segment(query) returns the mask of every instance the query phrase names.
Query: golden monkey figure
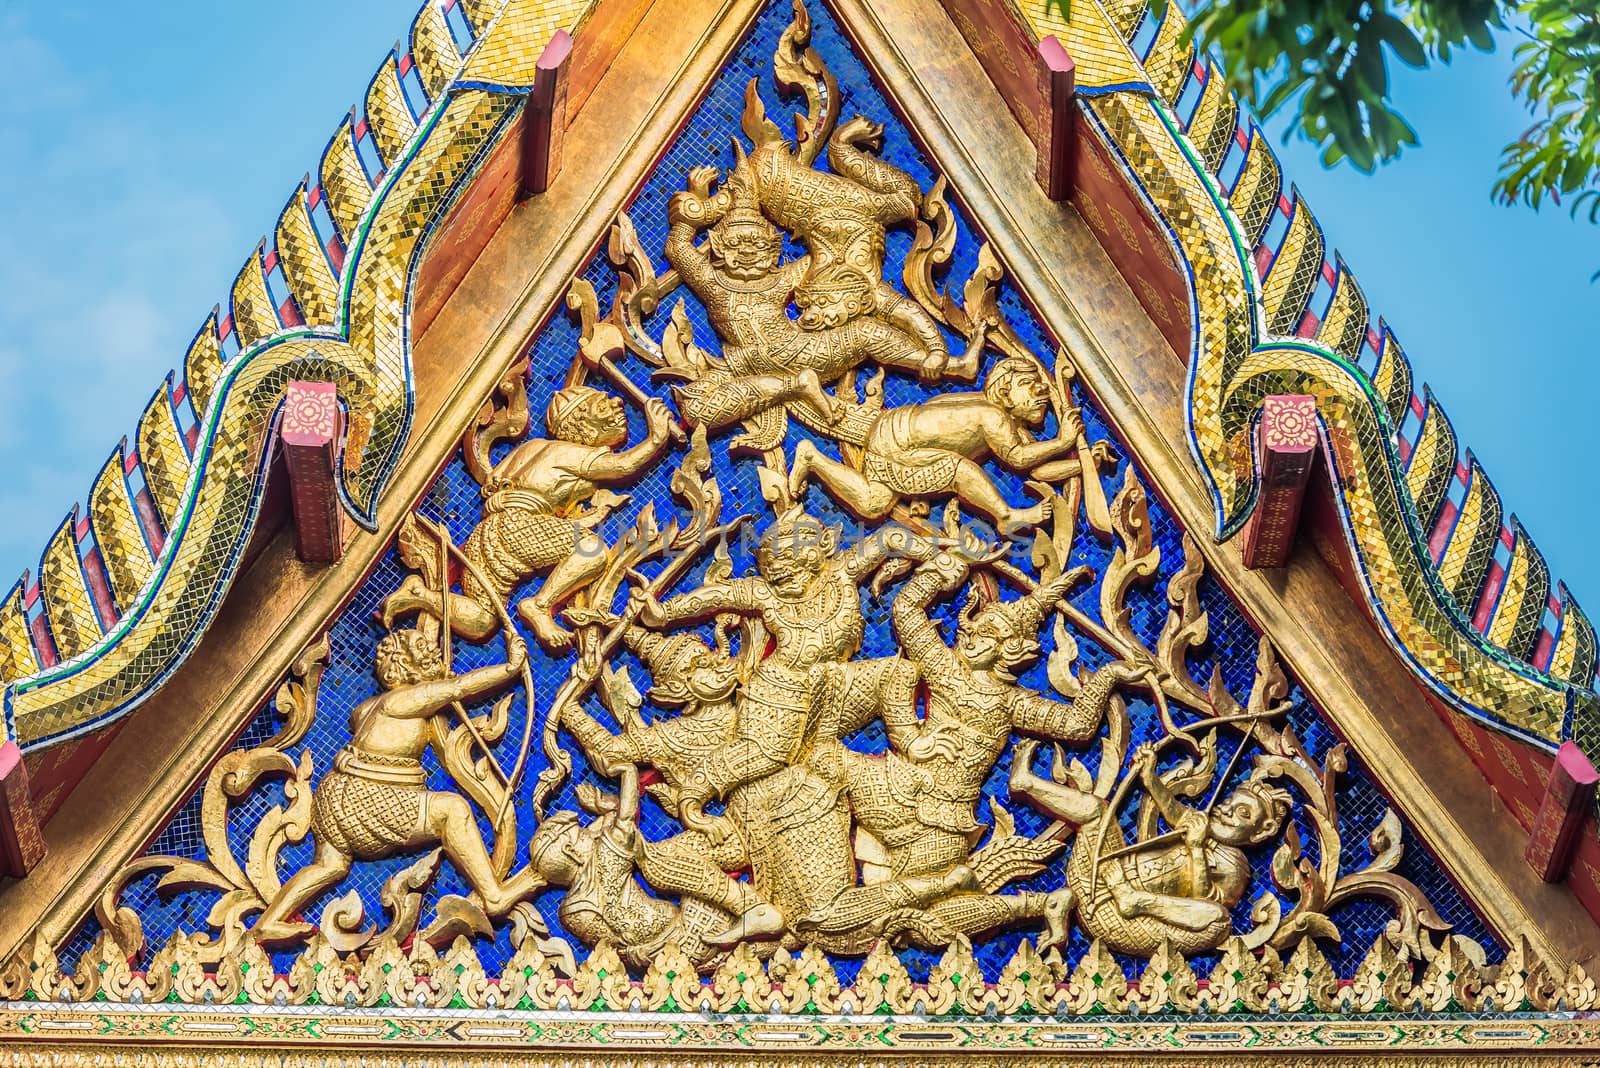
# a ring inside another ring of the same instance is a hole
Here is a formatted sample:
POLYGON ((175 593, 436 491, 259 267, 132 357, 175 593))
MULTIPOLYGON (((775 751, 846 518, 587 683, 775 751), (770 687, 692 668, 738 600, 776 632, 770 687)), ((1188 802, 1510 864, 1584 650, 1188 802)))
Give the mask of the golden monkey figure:
MULTIPOLYGON (((523 441, 495 466, 483 487, 485 515, 460 549, 487 581, 487 587, 470 572, 462 577, 461 594, 450 593, 449 615, 452 632, 476 643, 488 640, 500 627, 499 609, 519 586, 539 573, 548 573, 538 592, 518 603, 517 613, 544 645, 559 649, 571 643, 571 633, 554 621, 554 609, 605 570, 608 548, 593 528, 610 512, 610 503, 592 504, 604 486, 632 484, 659 456, 667 444, 673 415, 662 401, 651 398, 644 407, 648 435, 637 445, 618 451, 628 437, 623 401, 600 390, 577 385, 554 392, 545 415, 548 437, 523 441)), ((405 612, 439 612, 440 595, 421 574, 411 574, 383 606, 386 625, 405 612)))
POLYGON ((351 738, 319 781, 313 795, 311 830, 315 851, 312 862, 295 873, 273 897, 251 931, 256 939, 268 942, 290 941, 310 933, 313 926, 298 917, 301 910, 348 875, 354 861, 375 860, 439 844, 471 888, 476 902, 490 918, 499 918, 547 884, 531 866, 502 879, 496 874, 469 801, 457 792, 428 790, 422 755, 449 731, 448 711, 454 704, 478 700, 509 688, 517 682, 528 651, 519 639, 510 636, 507 661, 455 676, 444 663, 436 639, 411 628, 393 632, 378 643, 374 669, 384 691, 356 706, 350 717, 351 738))

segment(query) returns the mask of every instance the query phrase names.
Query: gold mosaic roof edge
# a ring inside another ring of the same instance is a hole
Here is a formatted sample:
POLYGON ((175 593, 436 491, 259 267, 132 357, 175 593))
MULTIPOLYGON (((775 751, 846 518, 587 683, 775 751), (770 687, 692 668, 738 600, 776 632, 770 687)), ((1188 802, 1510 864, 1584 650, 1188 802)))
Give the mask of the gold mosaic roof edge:
MULTIPOLYGON (((1503 507, 1475 463, 1459 460, 1443 412, 1410 396, 1412 370, 1387 324, 1374 318, 1342 258, 1328 266, 1323 233, 1298 193, 1285 188, 1272 203, 1259 195, 1259 174, 1280 175, 1276 159, 1234 99, 1240 158, 1192 144, 1182 113, 1193 123, 1216 108, 1215 64, 1201 64, 1195 47, 1184 40, 1182 12, 1171 3, 1160 20, 1139 4, 1101 2, 1070 5, 1072 34, 1077 40, 1119 36, 1156 92, 1115 91, 1081 100, 1082 113, 1114 151, 1181 260, 1198 314, 1191 353, 1190 432, 1192 453, 1213 494, 1217 537, 1224 540, 1243 528, 1259 492, 1253 447, 1254 417, 1267 394, 1315 394, 1334 474, 1342 528, 1370 607, 1394 650, 1427 687, 1455 710, 1548 752, 1572 738, 1592 755, 1600 753, 1600 704, 1593 687, 1597 665, 1595 630, 1564 586, 1554 633, 1529 624, 1546 610, 1530 598, 1549 597, 1549 582, 1508 582, 1493 590, 1487 557, 1502 539, 1503 507), (1421 502, 1415 476, 1424 446, 1441 426, 1448 442, 1437 487, 1421 502), (1451 525, 1437 562, 1430 546, 1451 482, 1482 483, 1448 508, 1472 512, 1472 520, 1451 525), (1400 428, 1409 408, 1422 416, 1414 449, 1404 452, 1400 428), (1321 322, 1312 310, 1321 278, 1330 273, 1333 292, 1321 322), (1275 251, 1268 238, 1274 211, 1288 218, 1275 251), (1478 627, 1479 597, 1493 598, 1493 609, 1478 627), (1274 252, 1264 270, 1251 246, 1274 252), (1230 198, 1222 174, 1240 175, 1230 198)), ((1549 574, 1542 557, 1518 524, 1503 573, 1549 574)), ((1037 36, 1065 33, 1056 0, 1018 0, 1037 36)), ((1077 54, 1080 84, 1092 86, 1127 78, 1120 64, 1101 70, 1103 49, 1077 54)))
POLYGON ((588 4, 571 0, 508 0, 452 5, 453 15, 431 0, 412 21, 409 55, 386 54, 359 108, 341 123, 324 153, 315 187, 299 184, 278 220, 274 240, 255 249, 233 284, 229 312, 211 312, 185 357, 182 385, 158 391, 138 428, 137 461, 128 463, 120 496, 97 481, 96 509, 65 538, 55 538, 36 586, 25 575, 0 604, 0 683, 5 684, 0 735, 32 750, 94 730, 130 711, 177 668, 202 636, 237 568, 261 504, 268 444, 286 384, 292 379, 335 382, 347 413, 348 432, 339 474, 341 501, 356 523, 370 527, 379 497, 410 434, 412 406, 408 280, 426 240, 500 133, 544 45, 556 30, 576 23, 588 4), (89 580, 99 560, 117 561, 119 572, 148 575, 134 593, 120 580, 112 599, 94 600, 89 580), (131 521, 135 497, 145 497, 154 530, 131 521), (414 116, 401 78, 414 70, 412 93, 427 104, 414 116), (480 61, 474 89, 460 86, 463 65, 480 61), (483 87, 486 77, 509 88, 483 87))

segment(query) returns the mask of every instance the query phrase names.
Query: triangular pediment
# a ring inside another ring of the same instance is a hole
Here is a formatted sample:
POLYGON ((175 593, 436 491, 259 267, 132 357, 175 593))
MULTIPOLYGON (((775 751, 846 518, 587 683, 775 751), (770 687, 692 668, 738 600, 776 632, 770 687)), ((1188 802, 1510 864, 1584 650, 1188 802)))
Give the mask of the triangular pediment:
MULTIPOLYGON (((169 684, 154 684, 127 737, 188 739, 137 803, 138 832, 117 834, 67 809, 84 841, 75 872, 8 890, 36 916, 0 990, 0 1033, 35 1039, 91 1010, 133 1042, 199 1020, 277 1037, 545 1056, 611 1049, 844 1053, 866 1042, 921 1055, 964 1035, 994 1048, 1136 1047, 1173 1028, 1193 1051, 1219 1051, 1215 1036, 1184 1036, 1198 1016, 1272 1022, 1271 1050, 1321 1042, 1324 1014, 1385 1021, 1408 1047, 1448 1016, 1463 1043, 1483 1013, 1556 1008, 1554 943, 1600 940, 1571 895, 1536 906, 1530 871, 1488 870, 1509 837, 1446 807, 1460 792, 1424 773, 1453 768, 1477 775, 1330 567, 1309 564, 1276 587, 1212 537, 1213 506, 1231 486, 1188 408, 1205 383, 1172 342, 1203 312, 1139 293, 1105 233, 1144 249, 1160 282, 1205 280, 1144 209, 1116 123, 1159 88, 1111 14, 1059 26, 1063 41, 1105 61, 1086 66, 1082 170, 1106 191, 1071 209, 1038 194, 1037 158, 964 38, 924 44, 901 33, 917 13, 792 3, 617 11, 606 0, 572 24, 584 32, 620 31, 610 64, 564 73, 583 105, 555 150, 565 167, 540 194, 512 209, 501 149, 550 98, 553 15, 531 2, 469 5, 481 36, 398 149, 361 233, 382 249, 384 227, 412 226, 415 243, 372 269, 385 278, 345 297, 392 300, 394 338, 363 336, 360 315, 286 342, 310 353, 244 365, 219 380, 217 396, 350 358, 372 396, 399 407, 368 424, 353 406, 341 498, 374 529, 354 536, 336 565, 284 586, 291 532, 244 552, 264 487, 272 440, 235 458, 259 475, 218 585, 212 634, 169 684), (190 735, 171 728, 162 687, 206 696, 190 735), (685 52, 670 74, 639 34, 659 33, 685 52), (480 235, 470 221, 498 203, 510 213, 480 235), (1375 709, 1403 699, 1407 721, 1383 721, 1375 709)), ((201 430, 228 456, 226 403, 201 430)))

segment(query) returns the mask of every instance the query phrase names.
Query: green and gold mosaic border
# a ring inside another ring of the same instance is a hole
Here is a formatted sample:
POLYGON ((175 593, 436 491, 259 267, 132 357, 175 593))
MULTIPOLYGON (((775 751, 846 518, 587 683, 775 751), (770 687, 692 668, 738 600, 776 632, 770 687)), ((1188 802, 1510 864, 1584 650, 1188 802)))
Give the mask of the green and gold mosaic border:
POLYGON ((6 682, 1 734, 31 751, 103 726, 137 705, 177 669, 204 633, 237 570, 260 507, 273 429, 289 380, 335 382, 348 424, 337 480, 345 509, 362 527, 373 528, 379 496, 398 463, 412 423, 410 305, 415 274, 428 238, 500 137, 532 81, 535 62, 554 31, 574 25, 588 5, 581 0, 513 0, 462 5, 479 37, 465 55, 458 51, 443 8, 429 0, 413 23, 410 54, 432 103, 418 121, 405 105, 392 52, 369 87, 363 124, 383 169, 370 183, 359 156, 352 119, 340 125, 322 159, 319 186, 345 255, 336 280, 308 220, 306 183, 297 188, 279 221, 275 246, 304 325, 281 329, 270 309, 259 261, 253 257, 233 286, 233 327, 243 349, 225 362, 213 313, 185 357, 185 391, 199 416, 198 437, 186 448, 167 387, 158 392, 139 425, 138 457, 166 538, 155 554, 140 533, 126 485, 102 474, 90 499, 95 536, 122 607, 117 619, 103 623, 92 604, 74 538, 58 533, 40 566, 42 611, 60 662, 44 668, 32 641, 20 583, 0 604, 0 681, 6 682))
MULTIPOLYGON (((1253 137, 1231 196, 1217 177, 1232 124, 1220 117, 1238 114, 1238 104, 1213 76, 1186 132, 1174 112, 1197 53, 1183 39, 1183 15, 1170 3, 1141 65, 1150 88, 1128 88, 1122 57, 1110 73, 1094 69, 1104 47, 1077 51, 1082 115, 1113 152, 1167 236, 1188 280, 1193 341, 1189 357, 1189 433, 1192 452, 1212 494, 1219 540, 1235 534, 1248 518, 1259 491, 1252 435, 1261 403, 1270 394, 1298 393, 1316 396, 1343 530, 1370 606, 1391 644, 1422 681, 1451 707, 1550 752, 1569 737, 1583 743, 1600 729, 1600 704, 1593 690, 1595 632, 1569 596, 1548 672, 1536 669, 1503 646, 1532 650, 1526 616, 1536 620, 1548 593, 1548 571, 1527 538, 1519 536, 1508 571, 1525 579, 1509 581, 1486 637, 1470 620, 1484 573, 1483 547, 1500 528, 1501 507, 1483 477, 1475 509, 1471 492, 1439 564, 1429 553, 1429 537, 1447 482, 1456 464, 1455 438, 1441 412, 1426 420, 1417 458, 1407 467, 1398 448, 1398 421, 1410 397, 1411 369, 1386 329, 1378 367, 1369 375, 1354 359, 1369 314, 1353 278, 1340 262, 1333 301, 1315 337, 1290 336, 1312 297, 1323 261, 1322 233, 1298 195, 1276 258, 1264 277, 1251 253, 1277 200, 1278 166, 1260 137, 1253 137)), ((1021 0, 1019 5, 1038 37, 1053 33, 1072 41, 1100 41, 1114 33, 1131 43, 1144 15, 1142 4, 1073 3, 1068 25, 1052 0, 1021 0)))

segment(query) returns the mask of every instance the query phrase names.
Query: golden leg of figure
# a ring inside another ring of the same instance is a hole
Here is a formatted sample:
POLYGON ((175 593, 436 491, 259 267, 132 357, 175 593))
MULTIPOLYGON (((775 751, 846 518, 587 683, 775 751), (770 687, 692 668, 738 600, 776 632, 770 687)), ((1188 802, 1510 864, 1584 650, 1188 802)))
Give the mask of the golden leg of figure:
MULTIPOLYGON (((452 633, 476 644, 484 642, 499 632, 499 619, 490 608, 467 595, 453 592, 449 594, 450 602, 449 610, 452 633)), ((417 612, 425 612, 435 615, 439 612, 441 599, 439 592, 427 589, 420 576, 410 573, 402 583, 401 587, 384 602, 382 615, 385 628, 392 628, 395 618, 417 612)))
POLYGON ((954 479, 954 490, 962 502, 988 515, 1002 532, 1019 528, 1036 526, 1044 521, 1050 513, 1051 502, 1047 500, 1028 507, 1015 507, 1005 500, 979 465, 963 457, 958 464, 954 479))
POLYGON ((980 369, 987 336, 987 329, 978 329, 969 339, 961 356, 950 360, 945 370, 946 377, 957 378, 967 382, 975 379, 980 369))
POLYGON ((1032 773, 1030 766, 1039 743, 1032 739, 1021 739, 1014 746, 1008 791, 1013 801, 1020 800, 1084 832, 1094 826, 1105 811, 1106 803, 1095 795, 1064 784, 1041 778, 1032 773))
POLYGON ((816 372, 809 368, 788 379, 781 379, 780 394, 783 400, 804 401, 816 409, 829 424, 836 422, 840 416, 841 403, 826 393, 816 372))
POLYGON ((534 596, 518 603, 518 615, 530 627, 541 642, 554 649, 565 648, 572 640, 571 633, 556 623, 554 617, 555 608, 579 588, 600 575, 605 569, 607 556, 605 543, 592 532, 582 531, 577 538, 575 551, 557 563, 534 596))
POLYGON ((705 941, 713 946, 729 947, 743 941, 772 938, 783 934, 786 925, 781 911, 758 896, 751 885, 727 875, 728 868, 744 866, 748 862, 737 836, 730 836, 715 846, 700 832, 685 832, 664 841, 648 845, 639 865, 640 873, 652 889, 711 904, 736 917, 734 923, 720 933, 705 935, 705 941))
POLYGON ((867 480, 860 472, 826 456, 810 440, 802 439, 796 447, 789 483, 792 497, 798 498, 803 491, 810 476, 814 474, 829 492, 841 501, 853 513, 865 520, 879 520, 892 510, 898 499, 897 495, 887 487, 867 480))
POLYGON ((314 925, 303 921, 289 921, 291 916, 347 875, 352 865, 352 858, 326 843, 317 843, 312 863, 296 872, 279 890, 252 928, 250 934, 258 941, 271 943, 292 940, 309 934, 315 930, 314 925))
POLYGON ((1197 932, 1203 931, 1227 917, 1227 911, 1220 905, 1210 900, 1179 897, 1136 889, 1124 883, 1107 881, 1115 906, 1127 918, 1148 917, 1162 923, 1197 932))
POLYGON ((1048 893, 1024 892, 1012 894, 958 894, 935 902, 928 910, 940 924, 952 930, 971 937, 1024 921, 1043 919, 1047 922, 1046 940, 1041 944, 1040 949, 1065 943, 1066 934, 1066 918, 1071 902, 1070 890, 1062 889, 1048 893))
POLYGON ((980 887, 974 873, 966 865, 959 865, 944 876, 910 878, 848 888, 833 899, 820 919, 811 926, 825 934, 843 934, 872 928, 897 909, 926 907, 930 903, 946 896, 964 891, 978 891, 980 887))
POLYGON ((525 868, 503 881, 497 878, 469 803, 459 794, 436 792, 428 795, 428 830, 439 842, 447 855, 482 902, 485 913, 492 919, 505 915, 515 905, 543 887, 546 883, 532 867, 525 868))

